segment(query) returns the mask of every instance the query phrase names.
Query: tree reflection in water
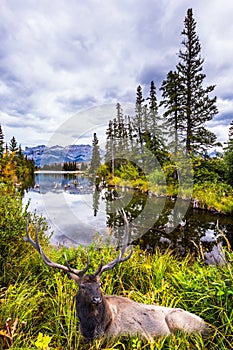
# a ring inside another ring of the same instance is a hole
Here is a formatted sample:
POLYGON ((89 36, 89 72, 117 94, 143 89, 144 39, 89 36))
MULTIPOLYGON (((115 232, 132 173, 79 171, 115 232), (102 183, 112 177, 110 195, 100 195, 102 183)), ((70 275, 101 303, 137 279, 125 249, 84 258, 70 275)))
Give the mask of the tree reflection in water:
POLYGON ((45 216, 48 220, 49 225, 54 233, 51 239, 52 244, 64 244, 68 246, 86 245, 91 244, 97 231, 101 236, 103 240, 108 239, 110 230, 115 244, 120 245, 126 242, 125 223, 122 214, 122 208, 125 212, 129 223, 130 242, 139 245, 142 249, 146 249, 152 252, 159 248, 163 250, 169 248, 182 257, 188 253, 205 255, 205 259, 209 262, 216 259, 220 259, 219 252, 226 243, 216 226, 217 220, 219 224, 219 229, 223 231, 232 247, 233 245, 233 217, 191 208, 188 201, 173 198, 159 197, 148 195, 139 191, 125 188, 109 188, 103 187, 100 191, 98 186, 91 184, 87 177, 78 176, 70 174, 45 174, 41 173, 36 175, 34 185, 30 190, 24 193, 24 204, 30 199, 30 205, 29 209, 45 216))
MULTIPOLYGON (((106 203, 107 225, 111 230, 119 245, 124 244, 125 234, 124 220, 121 213, 123 207, 129 222, 129 226, 130 242, 152 252, 158 248, 164 251, 169 248, 177 255, 184 256, 188 253, 198 254, 202 256, 207 263, 224 263, 224 256, 222 248, 227 242, 221 234, 221 230, 227 238, 232 247, 233 245, 233 219, 229 216, 193 208, 183 200, 179 199, 171 199, 163 197, 154 197, 138 191, 127 190, 123 191, 118 188, 109 190, 104 192, 104 196, 106 203), (185 215, 182 214, 185 212, 185 205, 187 208, 185 215), (217 226, 218 221, 219 230, 217 226)), ((100 197, 102 192, 99 192, 100 197)))

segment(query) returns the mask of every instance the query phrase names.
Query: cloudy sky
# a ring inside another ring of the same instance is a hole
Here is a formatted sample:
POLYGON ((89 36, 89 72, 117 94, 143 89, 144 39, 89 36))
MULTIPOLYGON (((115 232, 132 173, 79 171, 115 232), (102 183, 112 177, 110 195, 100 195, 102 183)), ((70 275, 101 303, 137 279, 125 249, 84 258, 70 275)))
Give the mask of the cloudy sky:
POLYGON ((197 26, 196 30, 202 46, 201 54, 204 60, 205 85, 216 84, 214 92, 218 99, 219 114, 210 122, 209 127, 218 137, 218 141, 226 141, 229 125, 233 118, 233 1, 224 0, 90 0, 0 0, 0 119, 6 142, 14 135, 22 147, 53 143, 65 144, 70 142, 85 143, 91 140, 93 131, 103 132, 103 126, 114 117, 116 101, 130 107, 135 101, 136 87, 141 84, 146 95, 150 81, 154 80, 158 91, 169 70, 173 70, 178 62, 178 54, 182 42, 181 32, 184 27, 184 20, 188 8, 192 7, 197 26))

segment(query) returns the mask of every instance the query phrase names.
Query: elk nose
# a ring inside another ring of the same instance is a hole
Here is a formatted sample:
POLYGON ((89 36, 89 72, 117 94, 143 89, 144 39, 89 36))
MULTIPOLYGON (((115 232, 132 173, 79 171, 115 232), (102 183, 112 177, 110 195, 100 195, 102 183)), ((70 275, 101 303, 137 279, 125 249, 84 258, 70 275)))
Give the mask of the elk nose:
POLYGON ((100 297, 93 297, 92 300, 93 303, 96 304, 100 304, 102 302, 102 298, 100 297))

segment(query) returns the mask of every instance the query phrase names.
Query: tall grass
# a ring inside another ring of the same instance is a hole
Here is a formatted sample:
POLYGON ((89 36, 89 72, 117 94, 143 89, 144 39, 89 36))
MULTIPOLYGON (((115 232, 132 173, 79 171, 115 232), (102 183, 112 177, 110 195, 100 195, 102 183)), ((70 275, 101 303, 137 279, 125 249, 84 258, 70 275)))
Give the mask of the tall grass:
MULTIPOLYGON (((43 264, 37 253, 33 251, 21 261, 18 272, 18 279, 7 288, 2 288, 0 298, 0 348, 5 349, 62 349, 66 350, 87 349, 208 349, 231 349, 233 342, 233 315, 232 304, 233 300, 232 267, 233 253, 227 253, 229 263, 224 266, 205 266, 201 260, 195 260, 190 256, 180 260, 169 252, 163 253, 158 251, 152 256, 136 248, 133 257, 113 270, 105 273, 102 278, 102 288, 105 294, 112 294, 123 295, 136 301, 150 304, 155 303, 162 305, 174 307, 180 307, 195 313, 200 316, 211 325, 212 331, 208 337, 204 338, 199 335, 185 335, 180 333, 166 338, 160 338, 149 341, 134 337, 125 336, 118 339, 96 339, 91 343, 85 344, 78 331, 78 321, 75 314, 74 296, 77 290, 75 283, 66 275, 59 271, 51 270, 43 264), (12 325, 6 329, 6 321, 10 317, 12 321, 12 325), (13 323, 17 318, 17 325, 13 328, 13 323)), ((76 250, 72 249, 66 251, 71 265, 79 268, 85 264, 87 253, 92 264, 90 271, 94 270, 102 259, 109 262, 117 253, 114 248, 108 246, 98 249, 93 245, 87 248, 80 247, 76 250)), ((64 263, 63 249, 58 251, 51 248, 48 253, 53 260, 64 263)))
POLYGON ((211 183, 207 181, 203 181, 202 183, 195 184, 194 189, 194 198, 198 199, 201 208, 210 209, 215 209, 221 212, 226 213, 233 213, 233 194, 232 187, 223 183, 211 183))

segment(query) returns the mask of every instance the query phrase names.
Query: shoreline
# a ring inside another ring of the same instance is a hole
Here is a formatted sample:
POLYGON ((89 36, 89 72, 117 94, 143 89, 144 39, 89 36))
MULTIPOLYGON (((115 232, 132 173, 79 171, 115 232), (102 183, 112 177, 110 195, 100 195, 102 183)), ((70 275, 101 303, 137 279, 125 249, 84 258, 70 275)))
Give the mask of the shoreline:
POLYGON ((56 170, 38 170, 34 171, 34 174, 72 174, 83 175, 86 173, 83 171, 78 170, 72 171, 56 170))

